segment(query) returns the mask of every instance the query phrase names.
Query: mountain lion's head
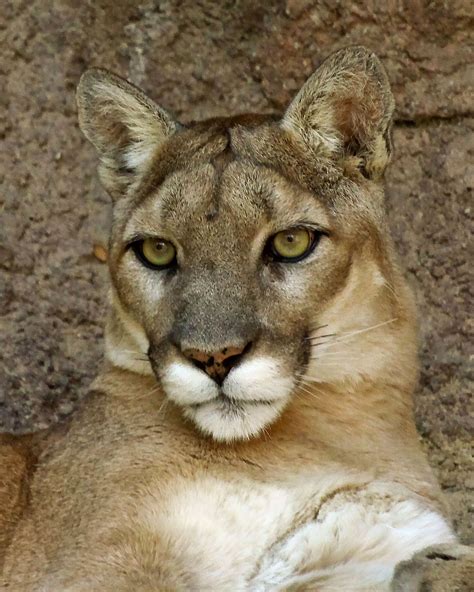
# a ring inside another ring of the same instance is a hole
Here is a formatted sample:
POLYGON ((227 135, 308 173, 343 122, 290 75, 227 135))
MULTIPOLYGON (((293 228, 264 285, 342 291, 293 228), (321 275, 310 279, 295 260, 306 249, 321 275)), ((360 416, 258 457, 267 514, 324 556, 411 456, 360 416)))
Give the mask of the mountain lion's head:
POLYGON ((311 77, 281 117, 247 115, 183 125, 128 82, 101 69, 87 70, 78 88, 79 124, 100 155, 100 180, 115 202, 109 256, 112 285, 112 310, 106 334, 106 355, 113 364, 141 373, 153 373, 166 395, 204 432, 223 442, 255 436, 276 419, 291 400, 306 393, 333 396, 363 381, 381 381, 390 384, 412 382, 415 376, 412 301, 395 262, 385 218, 381 177, 390 157, 390 130, 394 104, 385 72, 376 56, 360 46, 333 53, 311 77))

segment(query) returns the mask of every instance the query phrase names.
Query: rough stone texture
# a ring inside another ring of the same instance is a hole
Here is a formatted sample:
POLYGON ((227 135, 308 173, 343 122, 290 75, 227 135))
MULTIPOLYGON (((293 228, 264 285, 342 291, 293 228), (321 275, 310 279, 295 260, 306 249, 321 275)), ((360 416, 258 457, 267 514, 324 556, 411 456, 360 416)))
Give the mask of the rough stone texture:
POLYGON ((470 399, 469 337, 471 342, 469 265, 473 254, 468 238, 473 211, 471 193, 474 181, 473 155, 472 82, 473 75, 472 4, 469 0, 436 1, 339 2, 306 0, 142 1, 98 0, 94 2, 5 0, 0 11, 0 28, 2 92, 0 99, 0 178, 2 182, 0 205, 0 422, 3 429, 20 432, 46 426, 72 410, 96 372, 101 357, 103 316, 106 308, 106 269, 92 254, 93 244, 106 236, 110 203, 97 183, 93 150, 80 135, 76 122, 74 90, 81 72, 89 65, 102 65, 126 76, 185 121, 229 112, 281 110, 326 54, 345 45, 363 43, 377 52, 387 67, 397 101, 396 155, 387 179, 388 207, 392 227, 408 274, 418 294, 422 332, 422 376, 416 399, 417 423, 431 461, 452 504, 456 527, 464 541, 472 540, 472 511, 474 480, 468 452, 473 427, 470 399))

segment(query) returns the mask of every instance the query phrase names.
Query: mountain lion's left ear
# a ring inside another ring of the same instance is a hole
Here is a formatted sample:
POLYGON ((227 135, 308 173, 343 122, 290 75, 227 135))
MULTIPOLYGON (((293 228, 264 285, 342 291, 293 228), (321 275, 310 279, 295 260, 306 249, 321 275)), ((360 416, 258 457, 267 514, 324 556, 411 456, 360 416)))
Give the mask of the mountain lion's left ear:
POLYGON ((379 179, 390 159, 391 145, 390 136, 394 102, 386 72, 380 61, 375 54, 363 47, 357 46, 340 50, 328 57, 308 80, 287 109, 282 122, 284 128, 298 136, 303 142, 317 151, 333 158, 358 157, 360 171, 367 177, 373 179, 379 179))
POLYGON ((103 69, 94 68, 87 71, 82 75, 77 91, 78 114, 80 127, 86 137, 95 147, 100 158, 99 173, 102 183, 107 191, 115 198, 121 197, 146 169, 160 145, 177 130, 178 125, 166 111, 157 105, 140 90, 122 78, 103 69))

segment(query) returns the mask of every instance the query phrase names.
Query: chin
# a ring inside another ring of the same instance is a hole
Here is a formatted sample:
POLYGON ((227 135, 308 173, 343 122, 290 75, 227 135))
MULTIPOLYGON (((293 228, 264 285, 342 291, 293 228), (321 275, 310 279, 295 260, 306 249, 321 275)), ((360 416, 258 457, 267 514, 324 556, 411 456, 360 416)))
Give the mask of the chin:
POLYGON ((259 435, 280 416, 290 397, 279 398, 273 401, 234 401, 222 395, 213 400, 183 408, 184 415, 192 421, 201 432, 220 442, 232 442, 251 439, 259 435))

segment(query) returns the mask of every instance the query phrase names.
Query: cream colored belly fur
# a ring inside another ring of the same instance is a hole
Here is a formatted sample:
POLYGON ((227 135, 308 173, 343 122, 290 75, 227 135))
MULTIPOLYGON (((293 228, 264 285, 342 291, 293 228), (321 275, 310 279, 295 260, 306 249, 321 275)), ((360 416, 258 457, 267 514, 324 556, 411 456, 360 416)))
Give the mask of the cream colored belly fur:
POLYGON ((178 570, 189 573, 189 588, 195 590, 248 590, 257 591, 283 589, 295 584, 314 586, 319 590, 387 590, 395 565, 418 550, 439 541, 453 542, 454 538, 448 526, 438 514, 423 507, 421 503, 405 497, 402 491, 394 493, 394 484, 374 484, 365 489, 337 493, 321 507, 321 487, 329 494, 336 487, 337 477, 323 476, 319 481, 307 476, 299 485, 257 485, 251 482, 229 483, 204 477, 195 483, 177 487, 170 503, 162 509, 152 493, 139 510, 137 529, 143 528, 161 539, 168 539, 167 549, 178 570))
MULTIPOLYGON (((103 526, 95 532, 97 540, 58 572, 47 576, 33 589, 38 591, 151 590, 173 589, 231 591, 286 590, 297 584, 301 589, 326 591, 339 590, 387 590, 396 564, 431 544, 456 540, 441 516, 400 490, 394 495, 394 484, 382 483, 337 494, 321 507, 321 482, 305 479, 298 486, 268 485, 246 482, 226 482, 202 476, 195 483, 170 484, 171 498, 165 503, 151 491, 134 509, 133 516, 121 523, 111 525, 105 517, 103 526), (172 564, 174 572, 154 583, 152 578, 163 571, 164 560, 172 564), (134 566, 137 571, 121 581, 120 573, 129 573, 134 566), (71 580, 71 569, 78 574, 71 580), (114 541, 109 547, 103 542, 114 541)), ((326 477, 325 490, 333 491, 338 479, 326 477)))

